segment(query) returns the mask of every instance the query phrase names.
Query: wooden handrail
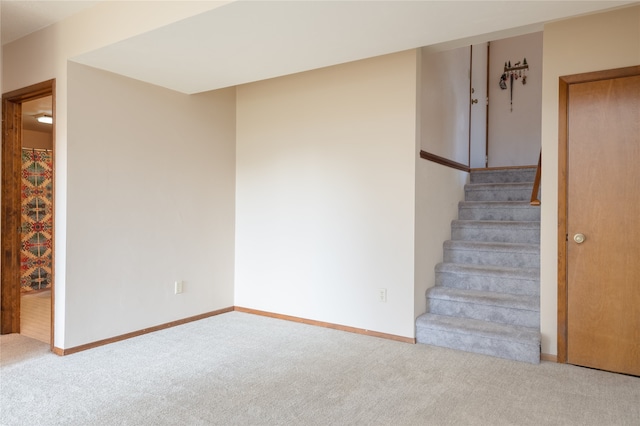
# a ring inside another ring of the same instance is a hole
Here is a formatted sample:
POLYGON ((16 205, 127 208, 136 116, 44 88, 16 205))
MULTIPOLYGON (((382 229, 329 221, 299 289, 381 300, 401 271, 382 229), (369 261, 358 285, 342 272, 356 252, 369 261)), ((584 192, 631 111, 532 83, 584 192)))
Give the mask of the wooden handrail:
POLYGON ((541 202, 538 197, 540 187, 541 177, 541 151, 540 154, 537 168, 534 182, 531 197, 530 205, 535 206, 540 206, 541 202))
POLYGON ((420 154, 421 158, 452 168, 466 172, 470 172, 469 166, 439 156, 425 151, 421 149, 420 154))

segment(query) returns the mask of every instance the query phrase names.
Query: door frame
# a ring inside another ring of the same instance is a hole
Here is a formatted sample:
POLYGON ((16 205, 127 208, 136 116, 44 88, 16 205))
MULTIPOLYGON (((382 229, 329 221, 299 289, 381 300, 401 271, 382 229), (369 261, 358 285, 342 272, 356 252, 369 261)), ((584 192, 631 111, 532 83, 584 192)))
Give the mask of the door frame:
POLYGON ((565 76, 559 77, 558 161, 558 265, 557 275, 558 279, 557 310, 557 352, 557 363, 567 363, 567 331, 568 327, 567 320, 568 287, 567 274, 567 247, 568 239, 567 226, 568 150, 568 123, 569 101, 569 86, 575 84, 606 80, 640 75, 640 66, 634 66, 565 76))
POLYGON ((469 115, 469 146, 468 163, 470 169, 479 169, 488 168, 488 152, 489 142, 488 138, 489 134, 489 103, 490 49, 491 42, 487 41, 485 50, 486 66, 480 72, 484 72, 484 80, 482 82, 485 98, 480 100, 474 93, 474 66, 474 46, 480 46, 485 43, 470 44, 470 92, 469 115), (482 104, 478 106, 484 105, 485 111, 485 119, 483 124, 484 130, 484 157, 482 167, 472 167, 472 145, 474 145, 473 120, 473 114, 472 105, 474 94, 476 97, 476 101, 482 104))
MULTIPOLYGON (((20 333, 20 287, 15 284, 20 281, 20 262, 21 238, 19 230, 21 223, 21 159, 22 137, 22 103, 47 96, 52 96, 52 114, 54 118, 52 134, 54 147, 53 156, 55 162, 56 105, 55 88, 55 78, 43 82, 2 94, 2 146, 1 153, 2 169, 1 220, 2 234, 0 244, 2 248, 0 282, 1 311, 0 322, 0 334, 20 333)), ((54 346, 55 256, 55 167, 54 167, 52 204, 53 208, 52 249, 51 326, 50 347, 54 346)))

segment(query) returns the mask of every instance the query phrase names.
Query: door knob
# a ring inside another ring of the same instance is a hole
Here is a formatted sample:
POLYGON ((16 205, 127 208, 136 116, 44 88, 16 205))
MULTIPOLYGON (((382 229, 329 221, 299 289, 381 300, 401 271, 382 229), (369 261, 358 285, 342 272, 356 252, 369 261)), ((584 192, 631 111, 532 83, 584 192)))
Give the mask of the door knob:
POLYGON ((577 234, 575 234, 573 238, 576 243, 580 244, 584 242, 585 241, 585 237, 583 234, 579 233, 577 234))
POLYGON ((472 99, 471 102, 471 104, 475 104, 478 103, 478 99, 472 99))

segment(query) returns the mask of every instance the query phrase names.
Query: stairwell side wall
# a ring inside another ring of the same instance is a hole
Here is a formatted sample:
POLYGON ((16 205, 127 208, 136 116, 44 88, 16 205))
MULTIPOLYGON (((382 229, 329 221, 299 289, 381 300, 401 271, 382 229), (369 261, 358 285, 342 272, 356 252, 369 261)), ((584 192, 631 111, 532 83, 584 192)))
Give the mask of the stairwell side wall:
MULTIPOLYGON (((426 291, 435 285, 435 266, 443 260, 443 243, 451 237, 451 222, 458 217, 458 203, 464 200, 464 186, 469 180, 469 173, 455 169, 420 158, 420 149, 430 149, 422 141, 442 137, 441 128, 431 128, 432 120, 425 119, 424 115, 429 113, 432 102, 428 98, 435 95, 428 90, 433 84, 432 78, 440 78, 424 70, 425 61, 434 58, 422 49, 418 49, 418 58, 416 62, 417 99, 416 104, 416 140, 415 191, 414 292, 414 318, 426 312, 426 291)), ((453 145, 446 148, 452 152, 461 148, 459 141, 448 140, 447 145, 453 145)), ((447 157, 456 160, 460 159, 447 157)))
POLYGON ((417 154, 416 175, 415 275, 415 302, 414 313, 416 317, 426 312, 426 291, 435 285, 435 265, 443 261, 443 243, 451 238, 451 222, 458 217, 458 203, 464 200, 464 185, 468 182, 469 173, 421 159, 417 154))

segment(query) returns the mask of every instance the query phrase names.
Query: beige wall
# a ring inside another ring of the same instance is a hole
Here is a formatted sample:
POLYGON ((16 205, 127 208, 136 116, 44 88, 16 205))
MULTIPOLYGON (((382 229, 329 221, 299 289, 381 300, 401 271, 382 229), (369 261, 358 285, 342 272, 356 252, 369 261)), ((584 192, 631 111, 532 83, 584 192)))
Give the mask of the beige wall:
POLYGON ((4 93, 51 79, 56 79, 56 105, 55 166, 56 173, 55 234, 55 279, 56 287, 55 310, 55 330, 54 343, 57 347, 65 348, 65 321, 67 246, 67 143, 67 69, 69 59, 80 54, 127 38, 195 14, 221 6, 227 2, 179 2, 147 1, 141 2, 102 2, 67 19, 8 44, 2 46, 2 89, 4 93))
POLYGON ((490 61, 489 94, 490 103, 488 129, 489 147, 488 158, 490 167, 536 165, 539 157, 540 147, 542 75, 543 63, 542 57, 543 47, 543 32, 529 34, 493 41, 490 46, 490 61), (513 111, 511 111, 511 84, 508 79, 506 90, 501 89, 498 83, 504 69, 504 63, 510 61, 512 65, 526 57, 529 68, 527 75, 527 84, 522 85, 522 79, 513 80, 513 111))
POLYGON ((428 48, 421 48, 419 101, 421 105, 420 124, 421 131, 420 135, 421 149, 427 152, 465 165, 469 165, 469 135, 470 117, 469 102, 471 49, 468 45, 460 48, 442 51, 432 51, 428 48))
POLYGON ((468 182, 469 173, 461 171, 428 161, 417 157, 416 172, 416 219, 415 242, 415 281, 414 312, 416 317, 427 311, 426 294, 427 289, 435 285, 435 266, 443 260, 443 243, 451 238, 451 221, 458 218, 458 203, 464 200, 464 185, 468 182))
POLYGON ((179 319, 233 306, 235 147, 235 88, 189 96, 71 62, 68 71, 68 196, 66 308, 67 327, 65 345, 72 347, 179 319), (174 281, 184 281, 184 294, 174 295, 174 281))
POLYGON ((640 6, 605 13, 552 23, 545 26, 544 33, 543 69, 542 118, 542 140, 543 164, 542 187, 541 278, 541 329, 543 337, 542 346, 543 353, 557 354, 557 233, 558 137, 558 80, 560 76, 610 69, 640 64, 640 6))
POLYGON ((22 134, 22 147, 25 148, 48 149, 51 150, 53 147, 52 132, 45 132, 35 131, 23 129, 22 134))
POLYGON ((416 50, 395 54, 241 86, 237 93, 236 285, 235 305, 409 337, 414 335, 414 247, 416 125, 416 50), (386 288, 388 300, 385 304, 377 300, 378 288, 386 288))

